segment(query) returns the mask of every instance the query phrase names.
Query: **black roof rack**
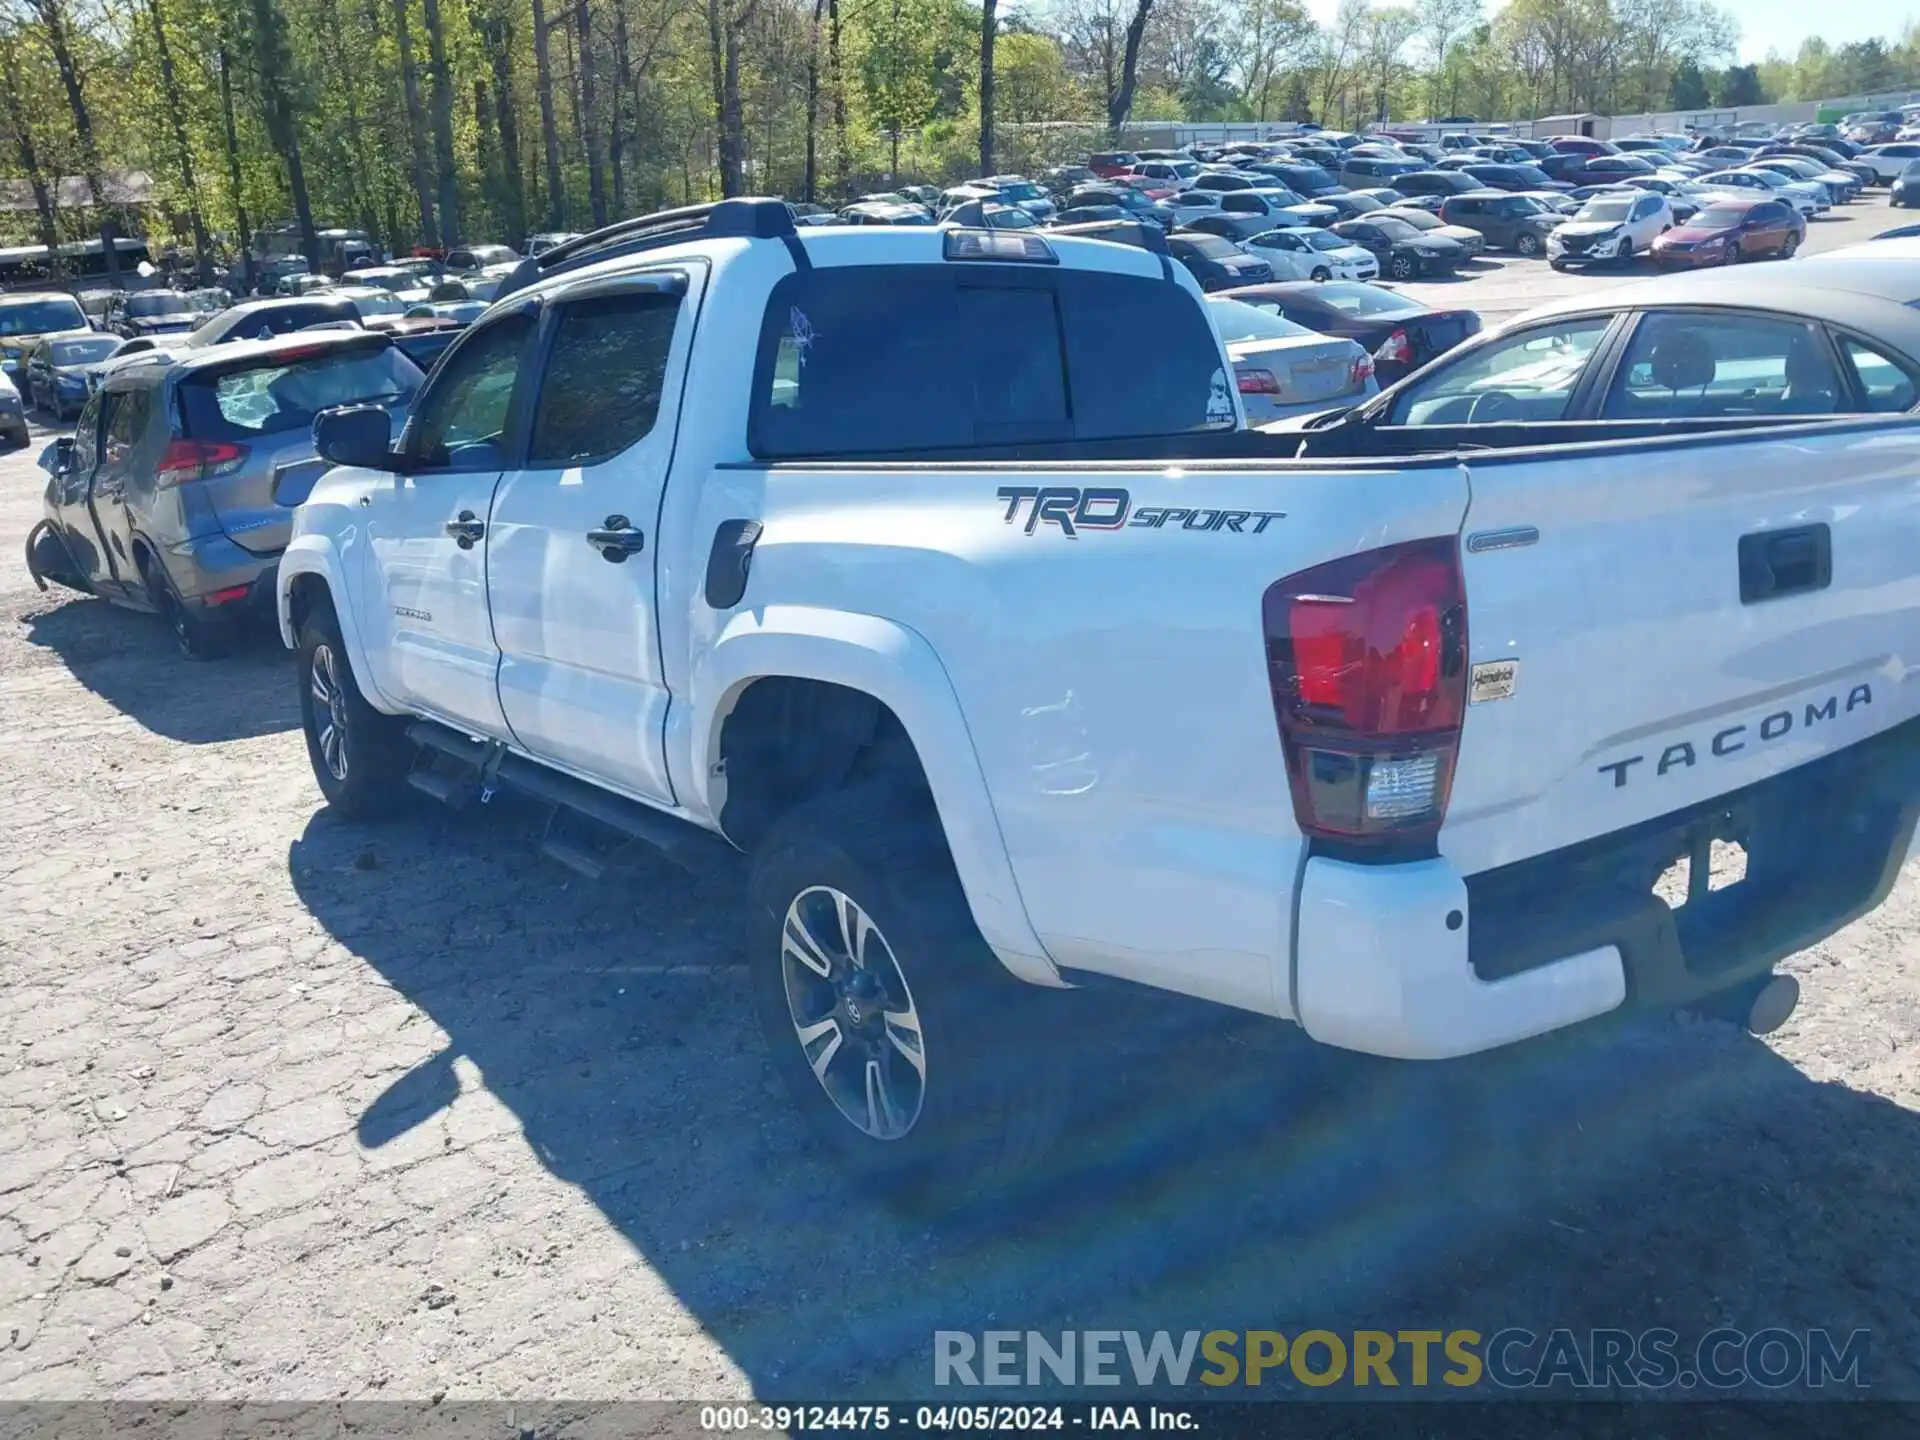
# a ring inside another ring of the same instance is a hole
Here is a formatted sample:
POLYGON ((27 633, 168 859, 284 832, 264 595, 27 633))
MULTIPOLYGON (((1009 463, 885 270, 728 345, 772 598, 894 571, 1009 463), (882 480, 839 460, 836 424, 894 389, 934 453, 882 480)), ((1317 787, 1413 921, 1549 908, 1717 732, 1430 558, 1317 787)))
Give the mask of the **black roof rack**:
POLYGON ((522 261, 495 291, 496 301, 547 277, 611 258, 689 240, 709 238, 784 238, 797 245, 797 230, 789 206, 780 199, 739 197, 673 209, 616 222, 522 261))

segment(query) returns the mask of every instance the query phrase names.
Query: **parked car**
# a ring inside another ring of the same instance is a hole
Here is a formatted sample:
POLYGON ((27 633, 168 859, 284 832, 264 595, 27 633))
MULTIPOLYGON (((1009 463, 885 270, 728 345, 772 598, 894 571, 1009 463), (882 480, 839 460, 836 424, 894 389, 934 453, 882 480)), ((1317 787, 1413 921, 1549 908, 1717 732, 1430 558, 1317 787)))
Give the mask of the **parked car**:
POLYGON ((1281 283, 1226 292, 1233 298, 1275 313, 1307 328, 1353 340, 1373 355, 1378 382, 1385 387, 1481 332, 1481 318, 1471 310, 1428 307, 1399 292, 1374 285, 1337 281, 1315 284, 1281 283))
POLYGON ((1326 229, 1303 226, 1263 231, 1243 241, 1247 252, 1268 263, 1275 279, 1325 281, 1375 279, 1380 273, 1379 261, 1372 251, 1326 229))
POLYGON ((1088 167, 1097 176, 1103 179, 1112 179, 1131 171, 1141 162, 1135 153, 1124 152, 1095 152, 1088 159, 1088 167))
POLYGON ((1217 192, 1193 189, 1170 193, 1155 201, 1155 209, 1169 229, 1190 224, 1203 217, 1222 214, 1221 195, 1217 192))
POLYGON ((508 246, 501 244, 480 244, 452 248, 446 253, 445 264, 447 270, 457 273, 477 273, 490 266, 516 264, 521 257, 508 246))
POLYGON ((1422 208, 1437 209, 1439 203, 1451 195, 1469 193, 1482 188, 1479 182, 1461 171, 1423 170, 1400 176, 1394 187, 1410 199, 1422 202, 1422 208))
POLYGON ((346 331, 303 334, 185 353, 173 363, 117 367, 86 403, 73 435, 49 447, 45 522, 29 537, 28 562, 37 583, 51 581, 165 618, 182 653, 207 658, 225 649, 238 619, 272 614, 275 574, 292 529, 291 489, 310 485, 322 467, 313 450, 313 421, 319 412, 341 404, 374 403, 403 413, 421 380, 421 372, 383 336, 346 331))
POLYGON ((359 323, 360 313, 354 304, 336 289, 300 298, 275 298, 246 301, 216 313, 187 334, 166 337, 168 348, 184 351, 203 348, 242 339, 265 339, 322 324, 344 321, 359 323))
POLYGON ((1232 171, 1210 170, 1199 173, 1187 187, 1220 194, 1251 189, 1270 183, 1270 177, 1258 174, 1243 174, 1232 171))
POLYGON ((1054 226, 1080 225, 1113 221, 1127 221, 1130 213, 1119 205, 1098 205, 1070 206, 1058 212, 1053 222, 1054 226))
POLYGON ((22 397, 11 379, 5 373, 0 373, 0 437, 10 444, 26 445, 30 438, 30 430, 22 397))
POLYGON ((1733 264, 1753 258, 1791 258, 1804 238, 1806 222, 1784 199, 1759 196, 1721 199, 1709 203, 1689 220, 1664 234, 1653 246, 1652 259, 1661 268, 1698 268, 1704 266, 1733 264))
POLYGON ((478 315, 469 315, 464 318, 450 314, 438 313, 431 316, 408 316, 388 327, 385 332, 399 351, 424 373, 430 371, 433 365, 459 335, 478 315))
POLYGON ((1343 159, 1336 177, 1340 183, 1354 190, 1385 186, 1394 188, 1399 176, 1423 172, 1426 162, 1405 158, 1383 158, 1351 151, 1343 159))
POLYGON ((1263 228, 1288 227, 1299 225, 1324 225, 1340 217, 1335 207, 1318 202, 1308 201, 1283 187, 1264 184, 1261 188, 1224 193, 1219 196, 1221 213, 1239 217, 1264 217, 1267 223, 1263 228))
POLYGON ((1127 186, 1117 184, 1082 188, 1071 193, 1066 199, 1066 209, 1112 206, 1121 209, 1130 219, 1151 221, 1164 229, 1170 226, 1172 219, 1141 191, 1127 186))
POLYGON ((1208 298, 1207 310, 1230 358, 1247 423, 1255 426, 1359 402, 1378 392, 1373 359, 1363 347, 1348 339, 1322 334, 1272 313, 1217 294, 1208 298))
POLYGON ((1142 160, 1132 168, 1131 173, 1157 182, 1163 186, 1179 190, 1191 188, 1202 174, 1200 164, 1190 159, 1177 160, 1142 160))
POLYGON ((1890 187, 1889 204, 1895 208, 1920 205, 1920 158, 1908 163, 1906 168, 1895 178, 1890 187))
POLYGON ((1852 201, 1865 186, 1857 177, 1797 156, 1764 156, 1751 161, 1747 168, 1773 170, 1791 181, 1802 181, 1824 187, 1829 204, 1840 204, 1852 201))
POLYGON ((1452 273, 1468 258, 1462 246, 1436 234, 1425 234, 1408 223, 1382 211, 1330 226, 1332 234, 1370 251, 1379 262, 1382 273, 1397 281, 1409 281, 1452 273))
POLYGON ((199 308, 186 293, 170 290, 152 290, 135 292, 123 292, 115 296, 100 319, 98 327, 121 338, 178 332, 192 329, 201 319, 199 308))
POLYGON ((578 232, 542 232, 528 236, 525 247, 525 254, 529 257, 536 257, 569 242, 582 238, 578 232))
POLYGON ((887 202, 858 202, 845 206, 838 212, 840 221, 847 225, 870 226, 930 226, 935 222, 932 214, 921 205, 900 200, 887 202))
POLYGON ((1310 200, 1321 200, 1328 196, 1340 193, 1343 188, 1331 174, 1319 165, 1296 160, 1271 162, 1257 167, 1257 172, 1268 175, 1296 193, 1310 200))
POLYGON ((89 394, 88 375, 92 368, 111 357, 123 342, 117 335, 90 333, 50 336, 40 339, 26 354, 24 364, 25 384, 20 391, 28 404, 63 422, 80 411, 89 394))
POLYGON ((1319 203, 1336 211, 1339 220, 1352 220, 1385 208, 1382 203, 1370 197, 1362 196, 1347 192, 1319 197, 1319 203))
POLYGON ((1022 207, 993 201, 968 201, 949 210, 939 223, 944 227, 961 227, 997 230, 1037 229, 1041 222, 1028 210, 1022 207))
POLYGON ((396 263, 392 265, 367 267, 344 272, 340 278, 340 285, 345 288, 360 289, 376 288, 390 292, 409 302, 424 300, 439 266, 433 260, 424 260, 419 266, 396 263))
POLYGON ((1216 291, 1272 279, 1272 269, 1265 260, 1254 257, 1232 242, 1215 235, 1176 232, 1168 236, 1168 253, 1193 275, 1203 291, 1216 291))
POLYGON ((1514 192, 1534 191, 1545 192, 1568 191, 1575 187, 1570 184, 1554 180, 1538 166, 1509 164, 1472 164, 1462 167, 1462 172, 1483 188, 1514 192))
POLYGON ((1623 264, 1650 250, 1661 235, 1673 228, 1673 216, 1665 197, 1656 194, 1628 192, 1602 195, 1589 200, 1579 212, 1551 231, 1546 242, 1551 267, 1560 271, 1574 265, 1607 262, 1623 264))
POLYGON ((91 331, 89 320, 73 296, 63 292, 0 292, 0 369, 18 390, 24 391, 24 354, 41 336, 91 331))
POLYGON ((1408 205, 1404 206, 1391 206, 1376 214, 1381 218, 1391 218, 1425 234, 1447 240, 1460 246, 1467 260, 1479 258, 1488 249, 1486 238, 1478 231, 1464 226, 1449 224, 1432 211, 1408 205))
MULTIPOLYGON (((1911 413, 1920 402, 1920 316, 1907 301, 1920 299, 1920 261, 1877 260, 1874 292, 1863 292, 1849 273, 1858 260, 1816 257, 1798 262, 1763 287, 1738 274, 1711 273, 1665 276, 1597 295, 1570 296, 1538 309, 1444 358, 1321 430, 1309 431, 1304 454, 1374 453, 1387 434, 1408 427, 1466 444, 1477 429, 1499 425, 1515 437, 1505 443, 1549 445, 1577 437, 1588 442, 1644 433, 1644 426, 1682 421, 1801 422, 1823 416, 1911 413)), ((1796 465, 1818 465, 1810 456, 1796 453, 1796 465)))
POLYGON ((272 289, 273 295, 283 297, 304 295, 331 288, 335 283, 331 276, 306 272, 290 272, 279 276, 272 289))
POLYGON ((1633 178, 1621 183, 1620 190, 1636 190, 1662 195, 1667 201, 1675 223, 1683 223, 1712 199, 1725 197, 1726 192, 1711 191, 1691 181, 1674 180, 1658 176, 1633 178))
POLYGON ((1405 204, 1409 197, 1391 187, 1373 187, 1352 190, 1348 193, 1364 199, 1372 200, 1384 207, 1393 207, 1405 204))
POLYGON ((1867 146, 1884 144, 1895 140, 1906 122, 1899 111, 1864 112, 1853 118, 1847 127, 1844 137, 1855 143, 1867 146))
POLYGON ((1041 172, 1037 178, 1039 184, 1056 197, 1064 197, 1074 190, 1092 183, 1099 177, 1089 166, 1066 165, 1053 167, 1041 172))
POLYGON ((1855 158, 1857 162, 1872 167, 1881 183, 1890 184, 1901 175, 1912 162, 1920 159, 1920 141, 1904 141, 1896 143, 1875 145, 1862 150, 1855 158))
POLYGON ((997 175, 983 182, 977 182, 989 188, 1000 204, 1020 208, 1038 222, 1044 222, 1053 218, 1058 207, 1041 185, 1018 175, 997 175))
POLYGON ((1814 161, 1826 167, 1852 176, 1859 180, 1861 188, 1880 182, 1879 173, 1872 165, 1849 157, 1831 146, 1797 142, 1780 142, 1763 147, 1756 158, 1764 158, 1780 155, 1794 155, 1814 161))
POLYGON ((1449 198, 1438 212, 1444 223, 1480 231, 1491 248, 1510 250, 1531 258, 1544 254, 1548 235, 1566 218, 1529 196, 1503 194, 1496 191, 1482 191, 1449 198))
POLYGON ((1743 167, 1738 169, 1714 171, 1702 177, 1700 183, 1711 188, 1773 195, 1789 202, 1801 215, 1810 218, 1831 207, 1824 187, 1788 180, 1776 172, 1743 167))

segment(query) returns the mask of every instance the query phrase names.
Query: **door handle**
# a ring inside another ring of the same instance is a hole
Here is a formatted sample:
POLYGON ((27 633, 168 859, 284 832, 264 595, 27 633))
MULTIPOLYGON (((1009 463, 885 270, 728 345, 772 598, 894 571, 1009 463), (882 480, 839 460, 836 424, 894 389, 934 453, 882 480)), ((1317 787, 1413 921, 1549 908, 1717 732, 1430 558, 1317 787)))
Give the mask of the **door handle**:
POLYGON ((463 550, 470 550, 485 535, 485 524, 470 510, 462 510, 456 518, 447 522, 444 527, 447 533, 454 538, 458 547, 463 550))
POLYGON ((1825 522, 1794 529, 1754 533, 1740 537, 1738 549, 1742 604, 1750 604, 1781 597, 1825 589, 1832 583, 1831 530, 1825 522))
POLYGON ((630 555, 638 553, 644 548, 644 533, 633 525, 625 515, 614 514, 606 517, 602 527, 586 531, 587 542, 600 553, 602 558, 612 563, 623 563, 630 555))

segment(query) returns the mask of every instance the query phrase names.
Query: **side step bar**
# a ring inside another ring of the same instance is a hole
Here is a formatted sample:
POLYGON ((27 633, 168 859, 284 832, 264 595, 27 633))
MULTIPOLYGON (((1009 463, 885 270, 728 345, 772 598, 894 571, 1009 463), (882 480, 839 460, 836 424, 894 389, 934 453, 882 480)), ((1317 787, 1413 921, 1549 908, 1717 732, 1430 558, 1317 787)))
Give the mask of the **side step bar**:
MULTIPOLYGON (((737 851, 721 836, 600 789, 518 755, 508 754, 498 763, 496 782, 584 817, 654 849, 683 867, 697 872, 739 857, 737 851)), ((434 721, 416 720, 406 730, 409 740, 473 767, 477 773, 493 748, 434 721)), ((570 855, 561 861, 588 874, 585 866, 574 864, 575 847, 567 846, 570 855)))

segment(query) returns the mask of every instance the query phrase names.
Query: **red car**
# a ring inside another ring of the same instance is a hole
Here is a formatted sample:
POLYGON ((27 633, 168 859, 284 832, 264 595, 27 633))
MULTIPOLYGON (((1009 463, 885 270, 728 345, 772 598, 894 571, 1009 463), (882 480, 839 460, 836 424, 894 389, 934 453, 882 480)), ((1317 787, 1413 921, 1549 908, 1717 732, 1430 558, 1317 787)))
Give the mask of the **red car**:
POLYGON ((1180 193, 1176 187, 1157 179, 1128 172, 1122 172, 1113 177, 1115 182, 1139 191, 1152 201, 1158 201, 1171 198, 1180 193))
POLYGON ((1788 202, 1763 197, 1712 200, 1686 222, 1657 236, 1651 251, 1653 262, 1663 268, 1689 268, 1733 264, 1743 260, 1768 257, 1787 258, 1794 254, 1805 235, 1805 222, 1788 202))
POLYGON ((1101 178, 1115 178, 1130 170, 1139 163, 1139 157, 1131 152, 1099 152, 1091 155, 1088 162, 1088 168, 1101 178))

